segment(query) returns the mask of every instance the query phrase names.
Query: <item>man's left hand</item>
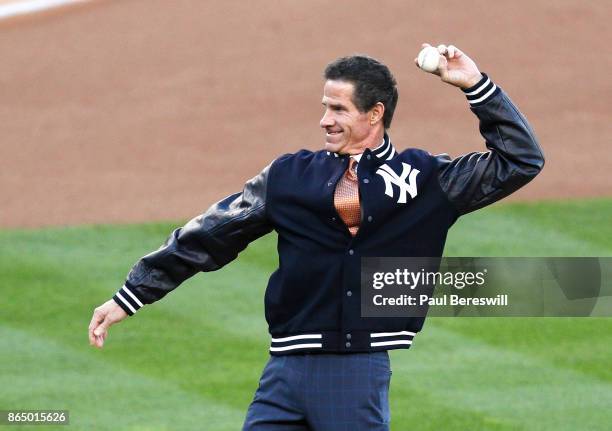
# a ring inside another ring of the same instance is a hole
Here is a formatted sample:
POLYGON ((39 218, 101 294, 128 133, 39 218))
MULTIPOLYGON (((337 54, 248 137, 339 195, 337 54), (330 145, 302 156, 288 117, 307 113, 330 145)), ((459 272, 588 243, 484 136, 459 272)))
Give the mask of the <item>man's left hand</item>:
MULTIPOLYGON (((475 85, 482 77, 481 73, 473 60, 455 46, 442 44, 437 47, 440 57, 438 69, 433 73, 439 76, 443 82, 465 89, 475 85)), ((431 45, 424 43, 422 49, 431 45)), ((415 62, 418 68, 417 58, 415 58, 415 62)))

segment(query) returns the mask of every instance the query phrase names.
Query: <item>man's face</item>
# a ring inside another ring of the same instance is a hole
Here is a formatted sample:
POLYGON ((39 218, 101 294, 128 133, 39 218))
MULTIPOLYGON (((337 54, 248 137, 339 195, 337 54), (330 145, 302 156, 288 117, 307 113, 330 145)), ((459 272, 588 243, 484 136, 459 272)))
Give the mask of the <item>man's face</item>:
POLYGON ((324 86, 324 92, 322 103, 325 108, 325 112, 320 122, 320 126, 326 131, 325 140, 325 150, 345 154, 360 154, 363 150, 364 141, 372 134, 372 129, 367 112, 361 113, 353 103, 354 85, 348 82, 335 80, 327 80, 324 86))

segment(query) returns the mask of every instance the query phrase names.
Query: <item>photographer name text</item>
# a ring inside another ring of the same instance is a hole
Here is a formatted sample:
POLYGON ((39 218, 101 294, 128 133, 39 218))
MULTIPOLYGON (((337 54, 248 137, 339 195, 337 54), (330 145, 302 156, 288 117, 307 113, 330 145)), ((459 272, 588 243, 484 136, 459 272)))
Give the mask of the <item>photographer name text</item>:
POLYGON ((373 304, 376 306, 463 306, 508 306, 508 295, 504 294, 499 294, 493 297, 462 297, 456 294, 446 295, 442 295, 438 297, 433 297, 423 294, 416 296, 404 294, 396 297, 386 297, 382 295, 375 295, 373 298, 373 304))

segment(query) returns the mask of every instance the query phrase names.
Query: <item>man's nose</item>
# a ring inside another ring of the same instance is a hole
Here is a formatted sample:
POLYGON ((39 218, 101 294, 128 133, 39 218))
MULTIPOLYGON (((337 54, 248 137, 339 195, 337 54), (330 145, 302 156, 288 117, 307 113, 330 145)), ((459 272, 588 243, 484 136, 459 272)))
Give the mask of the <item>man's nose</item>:
POLYGON ((320 127, 324 128, 331 127, 334 123, 334 122, 331 116, 327 110, 320 121, 320 127))

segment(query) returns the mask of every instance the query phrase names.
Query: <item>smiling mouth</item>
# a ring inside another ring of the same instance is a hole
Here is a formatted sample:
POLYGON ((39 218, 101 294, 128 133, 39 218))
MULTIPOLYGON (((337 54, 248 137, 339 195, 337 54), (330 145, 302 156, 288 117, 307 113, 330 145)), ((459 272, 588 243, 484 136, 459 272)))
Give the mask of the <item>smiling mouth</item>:
POLYGON ((327 135, 337 135, 342 133, 342 131, 329 131, 328 130, 327 135))

